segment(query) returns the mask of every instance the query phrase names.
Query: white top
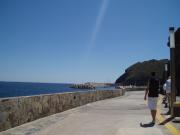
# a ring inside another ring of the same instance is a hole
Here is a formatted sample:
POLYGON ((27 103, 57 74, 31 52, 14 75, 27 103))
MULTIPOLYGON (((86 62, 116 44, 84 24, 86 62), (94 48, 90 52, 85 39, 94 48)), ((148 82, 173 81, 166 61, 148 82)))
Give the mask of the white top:
POLYGON ((164 91, 166 91, 166 83, 164 83, 163 88, 164 91))
POLYGON ((164 85, 163 84, 163 88, 166 92, 167 93, 171 93, 171 79, 168 79, 164 85))

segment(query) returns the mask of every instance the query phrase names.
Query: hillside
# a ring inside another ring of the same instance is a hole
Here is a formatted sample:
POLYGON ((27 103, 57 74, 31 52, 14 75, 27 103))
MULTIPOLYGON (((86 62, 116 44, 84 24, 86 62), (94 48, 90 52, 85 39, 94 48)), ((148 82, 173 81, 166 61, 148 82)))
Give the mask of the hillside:
POLYGON ((169 61, 166 59, 162 59, 164 60, 152 60, 141 62, 136 63, 131 66, 125 70, 125 73, 118 78, 115 83, 119 83, 123 85, 135 85, 139 86, 146 85, 149 77, 150 77, 150 73, 154 71, 156 72, 158 78, 162 80, 164 79, 164 65, 169 61))

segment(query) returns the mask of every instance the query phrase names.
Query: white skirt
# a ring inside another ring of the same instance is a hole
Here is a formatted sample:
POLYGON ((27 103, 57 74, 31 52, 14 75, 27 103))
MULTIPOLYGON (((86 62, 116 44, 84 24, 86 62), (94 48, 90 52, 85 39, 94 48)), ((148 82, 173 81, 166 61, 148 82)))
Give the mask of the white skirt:
POLYGON ((150 110, 156 110, 157 106, 158 97, 148 97, 148 106, 150 110))

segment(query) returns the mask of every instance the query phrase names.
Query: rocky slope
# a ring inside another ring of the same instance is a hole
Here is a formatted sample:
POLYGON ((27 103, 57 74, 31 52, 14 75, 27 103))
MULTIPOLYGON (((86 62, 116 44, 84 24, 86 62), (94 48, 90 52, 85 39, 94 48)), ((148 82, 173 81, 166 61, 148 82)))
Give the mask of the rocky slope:
POLYGON ((134 64, 125 70, 125 73, 118 78, 115 83, 120 83, 122 85, 135 85, 139 86, 146 85, 149 77, 150 77, 150 73, 154 71, 155 72, 157 73, 157 77, 163 81, 164 80, 165 72, 164 74, 165 65, 168 61, 167 59, 159 60, 153 60, 155 59, 147 61, 141 62, 139 62, 134 64))

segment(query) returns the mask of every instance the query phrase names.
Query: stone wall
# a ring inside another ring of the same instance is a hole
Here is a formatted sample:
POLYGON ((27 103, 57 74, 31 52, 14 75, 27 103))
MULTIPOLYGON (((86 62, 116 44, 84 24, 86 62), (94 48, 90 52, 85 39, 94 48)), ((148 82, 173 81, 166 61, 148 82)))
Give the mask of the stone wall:
POLYGON ((109 98, 111 98, 123 95, 125 92, 125 90, 108 90, 100 91, 97 90, 95 91, 80 92, 64 93, 47 95, 31 96, 26 97, 6 98, 0 99, 0 131, 2 131, 22 124, 44 117, 57 113, 73 108, 79 106, 84 105, 88 103, 109 98))

